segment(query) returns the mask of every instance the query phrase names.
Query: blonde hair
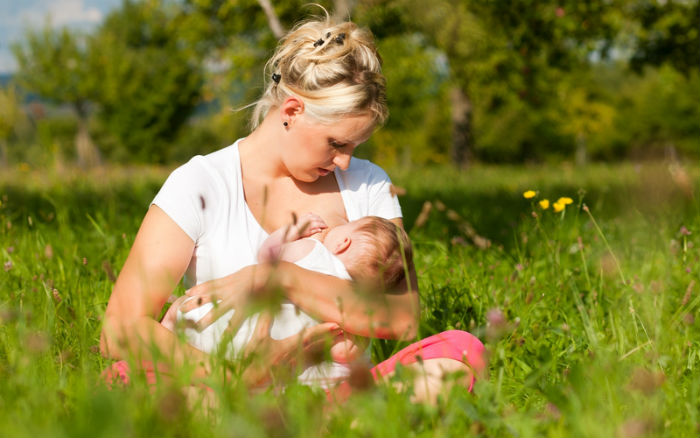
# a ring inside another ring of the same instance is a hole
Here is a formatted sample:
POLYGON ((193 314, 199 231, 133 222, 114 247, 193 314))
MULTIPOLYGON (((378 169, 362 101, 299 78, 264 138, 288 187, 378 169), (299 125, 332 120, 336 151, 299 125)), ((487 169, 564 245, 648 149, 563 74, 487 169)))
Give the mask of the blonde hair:
POLYGON ((299 24, 282 39, 272 57, 265 66, 265 90, 261 98, 255 103, 251 123, 253 130, 272 108, 280 106, 288 96, 297 96, 304 102, 305 112, 322 123, 330 123, 343 116, 351 115, 370 114, 377 124, 382 124, 388 116, 385 87, 385 79, 381 72, 381 59, 376 49, 371 33, 351 22, 333 23, 328 15, 325 19, 316 19, 299 24))
POLYGON ((346 265, 346 269, 354 280, 366 283, 374 283, 378 280, 382 281, 384 290, 395 290, 404 281, 406 270, 411 264, 413 256, 411 242, 404 230, 389 220, 374 216, 370 216, 360 219, 363 223, 354 231, 362 236, 362 243, 363 249, 362 254, 346 265))

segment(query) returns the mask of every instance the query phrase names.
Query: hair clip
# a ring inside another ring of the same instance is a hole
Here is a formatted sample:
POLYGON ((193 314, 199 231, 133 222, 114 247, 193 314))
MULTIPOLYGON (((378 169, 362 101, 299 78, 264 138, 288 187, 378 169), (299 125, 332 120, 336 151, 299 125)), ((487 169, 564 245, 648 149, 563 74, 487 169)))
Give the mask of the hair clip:
POLYGON ((340 33, 339 35, 335 37, 334 42, 338 44, 343 44, 346 37, 346 34, 344 33, 340 33))
POLYGON ((279 83, 281 79, 281 75, 277 73, 273 73, 272 75, 272 79, 275 83, 279 84, 279 83))
POLYGON ((320 38, 319 40, 318 38, 318 40, 314 42, 313 47, 317 47, 323 44, 324 44, 325 41, 324 40, 320 38))
POLYGON ((325 37, 328 38, 330 38, 331 34, 331 32, 327 32, 325 37))

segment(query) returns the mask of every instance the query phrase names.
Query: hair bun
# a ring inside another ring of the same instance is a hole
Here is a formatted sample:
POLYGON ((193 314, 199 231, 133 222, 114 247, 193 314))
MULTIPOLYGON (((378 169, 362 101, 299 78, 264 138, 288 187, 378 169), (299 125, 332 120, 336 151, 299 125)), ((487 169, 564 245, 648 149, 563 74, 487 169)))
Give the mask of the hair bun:
POLYGON ((266 64, 267 77, 273 79, 267 85, 262 97, 256 102, 252 122, 254 128, 271 108, 278 106, 288 97, 293 95, 303 99, 305 106, 305 111, 320 121, 329 122, 346 115, 371 114, 377 123, 383 123, 388 114, 385 91, 385 80, 381 70, 381 59, 376 49, 371 33, 351 22, 333 23, 327 16, 325 20, 316 19, 300 23, 282 39, 271 59, 266 64), (284 76, 284 82, 279 81, 284 76))

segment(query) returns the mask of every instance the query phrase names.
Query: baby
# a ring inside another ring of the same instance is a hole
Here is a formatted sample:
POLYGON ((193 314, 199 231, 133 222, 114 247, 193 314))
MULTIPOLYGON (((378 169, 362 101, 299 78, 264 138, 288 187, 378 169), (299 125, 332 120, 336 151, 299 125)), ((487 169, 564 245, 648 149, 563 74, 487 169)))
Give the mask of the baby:
MULTIPOLYGON (((404 230, 388 220, 374 216, 368 216, 330 229, 319 216, 309 212, 292 225, 278 229, 265 240, 258 252, 258 262, 288 261, 304 268, 386 290, 394 290, 405 278, 405 263, 410 263, 412 256, 411 244, 404 230)), ((220 348, 227 348, 226 355, 229 359, 235 358, 242 352, 253 335, 259 315, 255 314, 245 320, 235 334, 227 335, 226 331, 236 309, 230 310, 201 332, 190 327, 213 308, 213 303, 207 303, 187 312, 180 311, 179 307, 193 297, 181 297, 169 309, 161 323, 174 332, 176 325, 183 324, 186 341, 198 349, 210 353, 220 348), (230 339, 228 346, 219 345, 225 338, 230 339)), ((362 349, 357 347, 351 337, 341 336, 331 348, 330 356, 333 361, 308 368, 298 377, 301 383, 329 383, 347 377, 349 370, 346 364, 355 360, 362 349)), ((289 302, 283 302, 274 317, 270 330, 270 338, 281 339, 294 335, 318 322, 289 302)))

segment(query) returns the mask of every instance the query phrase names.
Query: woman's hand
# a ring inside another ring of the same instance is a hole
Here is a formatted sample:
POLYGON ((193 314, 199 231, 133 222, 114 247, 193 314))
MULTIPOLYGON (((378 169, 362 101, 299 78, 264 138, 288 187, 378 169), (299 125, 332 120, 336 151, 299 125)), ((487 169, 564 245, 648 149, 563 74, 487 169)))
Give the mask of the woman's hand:
POLYGON ((267 384, 277 370, 292 370, 300 363, 308 363, 311 359, 320 357, 324 347, 330 343, 332 339, 342 332, 338 324, 334 323, 322 323, 305 329, 299 333, 280 340, 275 340, 270 337, 270 329, 274 317, 268 312, 262 312, 259 317, 252 337, 248 343, 244 353, 246 358, 250 360, 250 364, 242 374, 243 379, 251 386, 261 386, 267 384))
POLYGON ((229 324, 230 329, 238 327, 249 313, 244 310, 253 303, 270 297, 263 291, 273 291, 277 289, 277 281, 274 267, 268 264, 259 264, 245 267, 234 273, 222 278, 208 281, 193 287, 185 292, 187 296, 195 299, 189 299, 180 307, 180 311, 185 313, 206 303, 214 303, 213 309, 196 322, 195 327, 201 331, 210 325, 229 310, 237 309, 229 324))

